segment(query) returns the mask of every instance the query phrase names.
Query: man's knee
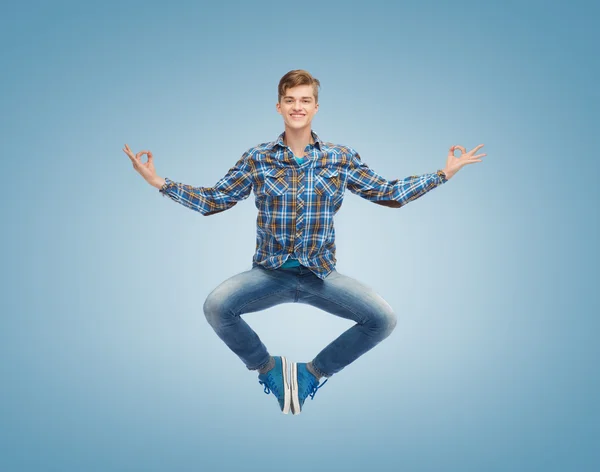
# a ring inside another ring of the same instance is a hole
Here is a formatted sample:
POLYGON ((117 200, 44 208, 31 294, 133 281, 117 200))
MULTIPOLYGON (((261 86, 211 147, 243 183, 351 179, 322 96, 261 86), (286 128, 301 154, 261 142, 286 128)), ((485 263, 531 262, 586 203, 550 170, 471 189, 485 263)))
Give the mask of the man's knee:
POLYGON ((390 316, 388 320, 388 329, 390 333, 394 330, 397 324, 398 318, 396 314, 392 311, 390 316))
POLYGON ((373 336, 382 339, 386 338, 391 334, 398 322, 398 318, 392 307, 384 303, 378 311, 372 313, 366 324, 373 336))
POLYGON ((390 335, 395 328, 397 324, 397 316, 396 314, 389 304, 386 303, 385 305, 375 318, 374 323, 376 329, 380 334, 384 338, 390 335))
POLYGON ((223 314, 225 313, 225 309, 223 299, 213 290, 208 296, 205 301, 203 305, 203 311, 206 318, 209 324, 215 328, 219 326, 221 322, 223 314))
POLYGON ((394 311, 390 308, 384 312, 383 320, 381 321, 382 329, 386 337, 390 335, 395 328, 397 324, 397 316, 394 311))

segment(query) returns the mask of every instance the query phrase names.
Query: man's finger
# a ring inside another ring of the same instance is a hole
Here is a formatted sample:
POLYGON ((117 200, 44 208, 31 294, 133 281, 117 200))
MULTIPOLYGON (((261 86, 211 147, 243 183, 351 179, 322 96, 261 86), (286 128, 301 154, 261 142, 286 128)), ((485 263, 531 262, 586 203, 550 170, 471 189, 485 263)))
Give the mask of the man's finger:
POLYGON ((478 150, 484 146, 484 144, 480 144, 470 151, 470 153, 474 153, 473 154, 478 151, 478 150))
POLYGON ((467 152, 466 151, 465 147, 459 145, 455 145, 454 148, 458 149, 463 153, 467 152))
POLYGON ((133 161, 135 161, 135 157, 130 153, 124 150, 128 157, 133 161))
POLYGON ((153 158, 151 151, 148 151, 147 155, 148 161, 149 162, 150 162, 154 159, 153 158))

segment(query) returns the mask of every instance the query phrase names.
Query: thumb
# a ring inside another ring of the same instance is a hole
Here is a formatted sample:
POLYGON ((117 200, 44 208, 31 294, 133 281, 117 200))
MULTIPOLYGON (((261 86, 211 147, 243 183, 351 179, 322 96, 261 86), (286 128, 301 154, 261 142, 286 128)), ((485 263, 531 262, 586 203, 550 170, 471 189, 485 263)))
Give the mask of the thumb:
POLYGON ((138 154, 137 152, 136 159, 141 162, 140 158, 145 154, 147 154, 150 152, 145 150, 144 151, 140 151, 138 154))

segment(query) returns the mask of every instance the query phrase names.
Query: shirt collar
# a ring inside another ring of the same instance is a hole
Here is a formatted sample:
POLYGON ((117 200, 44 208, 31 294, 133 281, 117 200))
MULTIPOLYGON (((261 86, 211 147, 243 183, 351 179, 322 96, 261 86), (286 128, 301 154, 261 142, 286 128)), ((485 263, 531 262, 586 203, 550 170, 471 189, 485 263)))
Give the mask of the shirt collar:
MULTIPOLYGON (((275 141, 269 143, 267 147, 268 149, 272 149, 278 146, 282 147, 282 148, 286 147, 284 143, 284 140, 285 132, 284 130, 275 141)), ((311 134, 314 142, 314 146, 321 150, 321 146, 322 142, 318 136, 315 132, 311 130, 311 134)))

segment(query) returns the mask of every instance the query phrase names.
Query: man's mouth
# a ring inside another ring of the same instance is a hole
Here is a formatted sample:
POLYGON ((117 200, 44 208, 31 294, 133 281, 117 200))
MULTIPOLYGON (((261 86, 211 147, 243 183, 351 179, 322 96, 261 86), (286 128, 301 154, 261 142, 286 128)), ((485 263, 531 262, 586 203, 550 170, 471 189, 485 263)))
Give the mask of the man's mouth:
POLYGON ((306 115, 302 114, 291 114, 291 116, 296 118, 300 118, 306 115))

